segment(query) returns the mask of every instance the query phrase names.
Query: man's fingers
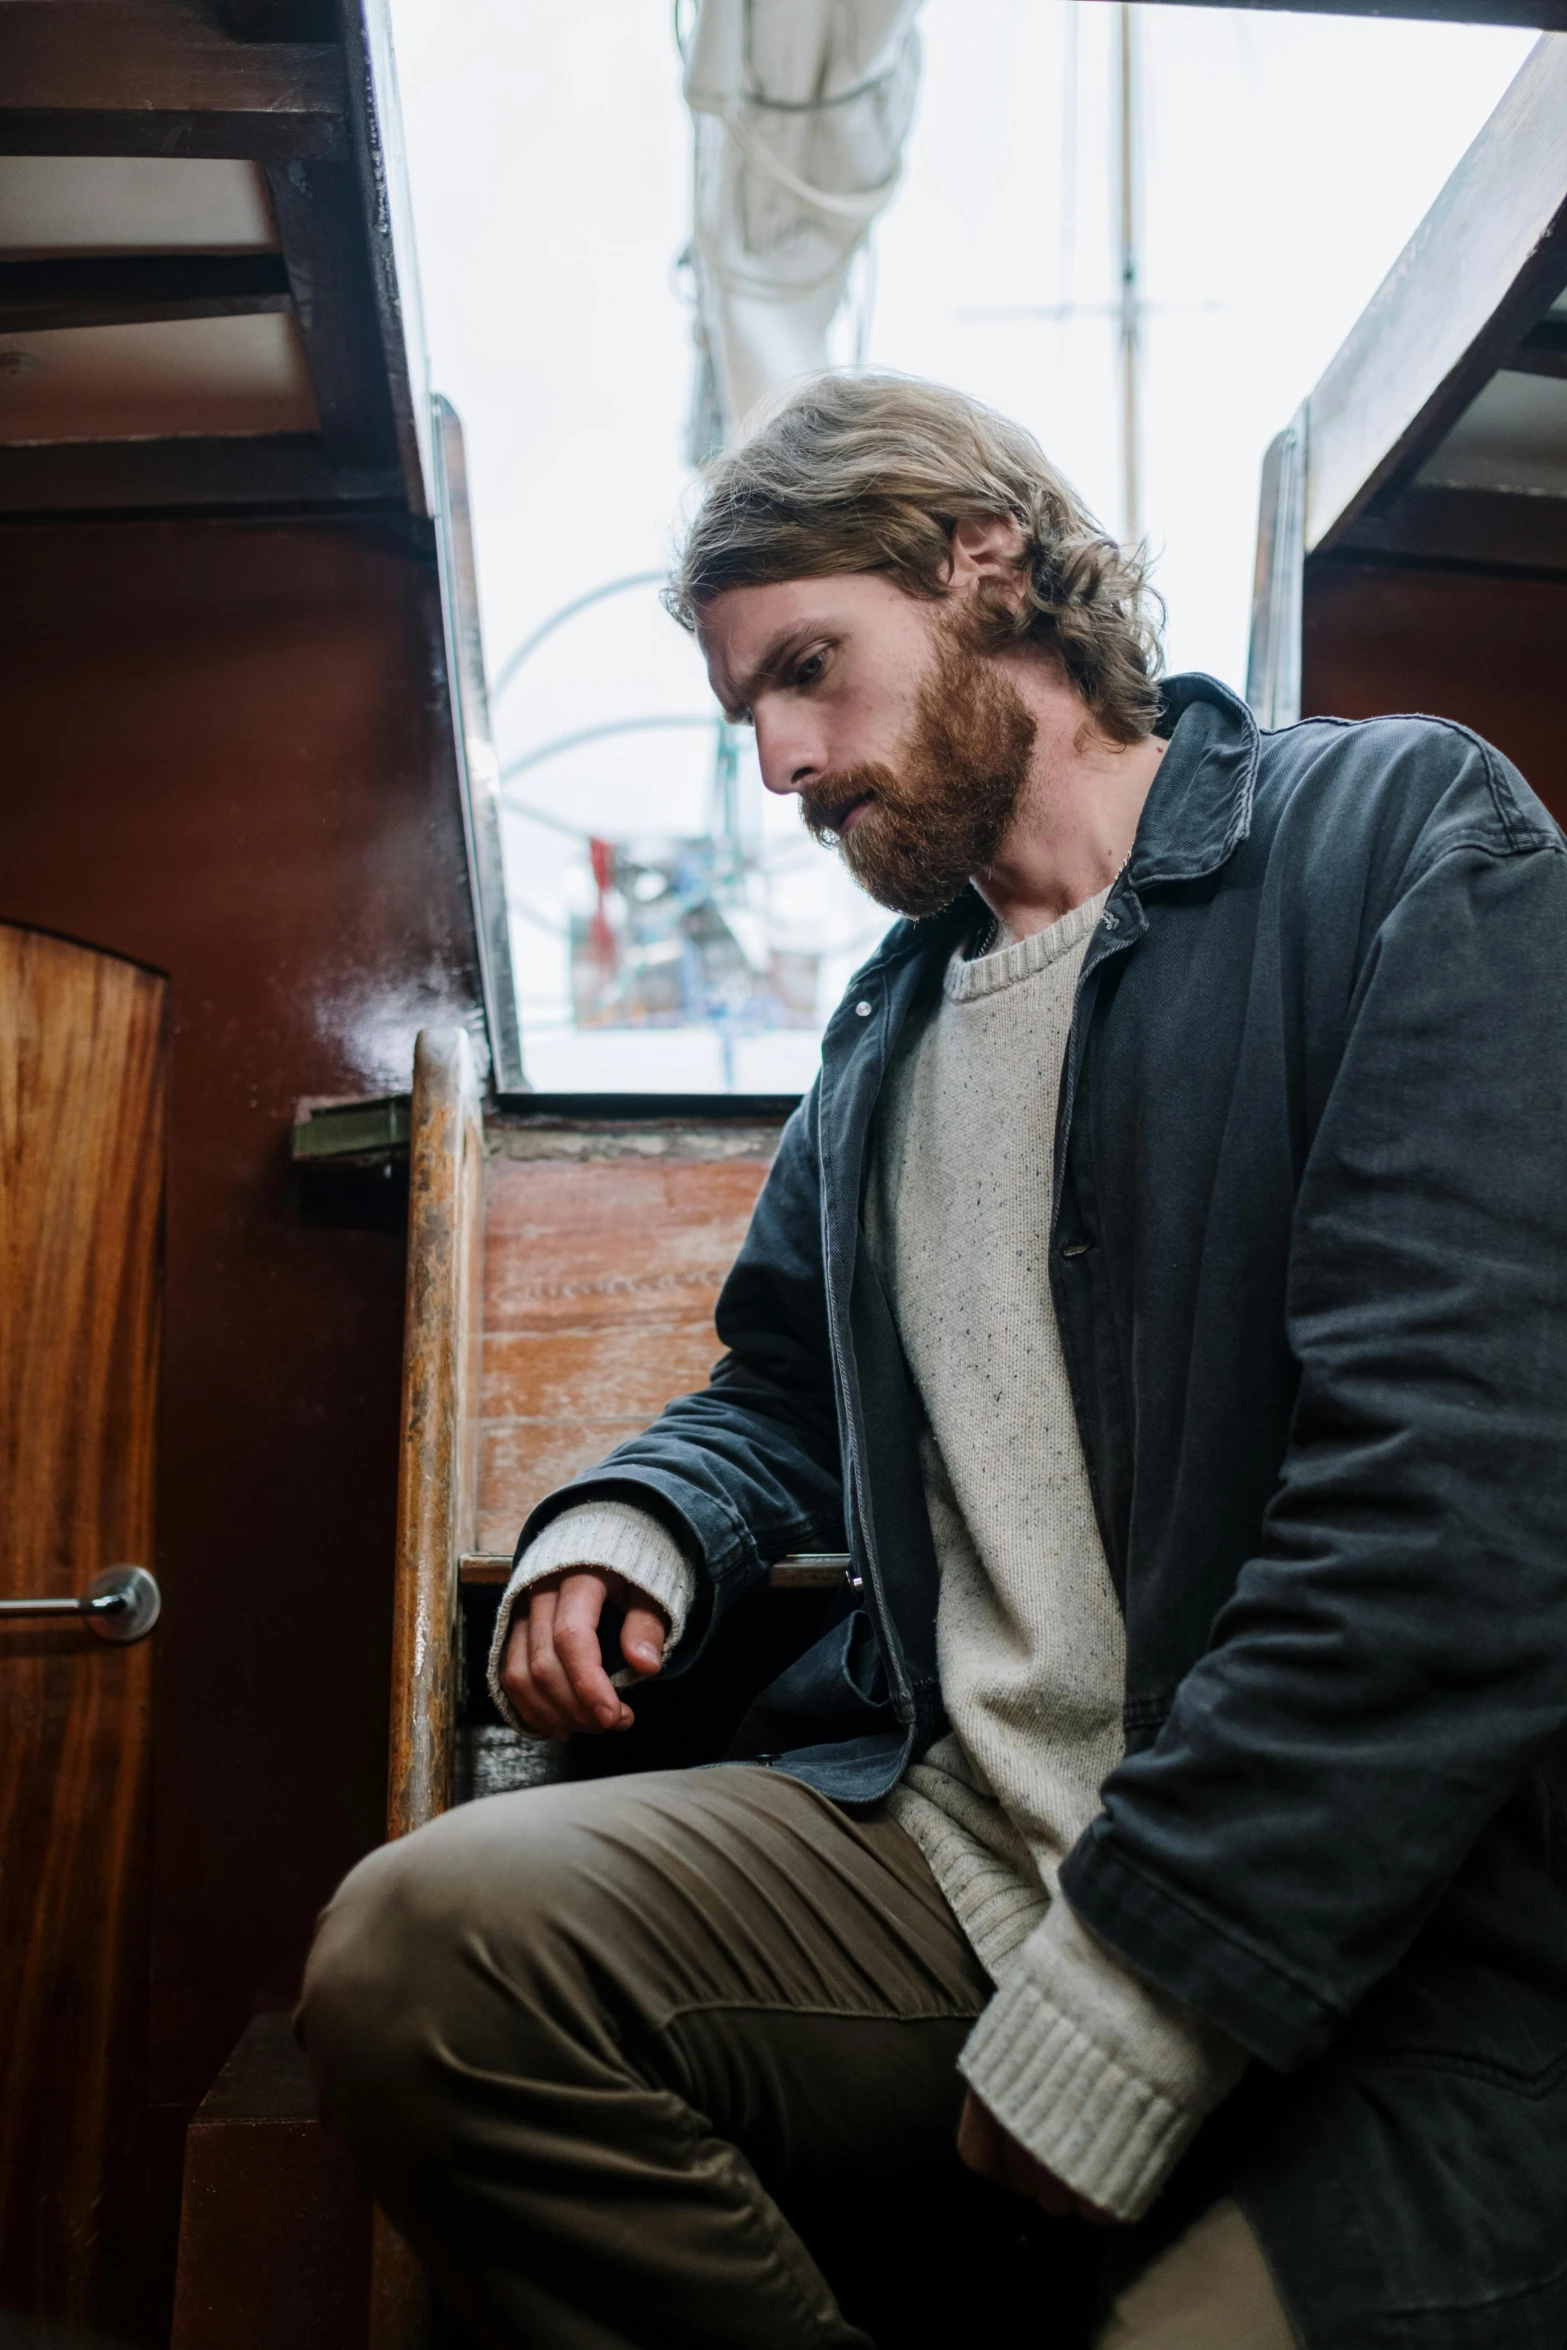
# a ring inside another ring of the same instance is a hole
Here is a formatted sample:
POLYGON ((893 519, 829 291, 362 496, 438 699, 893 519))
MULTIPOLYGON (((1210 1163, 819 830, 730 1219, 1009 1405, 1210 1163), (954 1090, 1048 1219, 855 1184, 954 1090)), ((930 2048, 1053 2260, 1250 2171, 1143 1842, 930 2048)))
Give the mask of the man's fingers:
POLYGON ((544 1701, 534 1682, 528 1656, 529 1614, 538 1594, 527 1594, 514 1616, 502 1676, 503 1685, 519 1717, 527 1729, 538 1736, 551 1737, 559 1734, 555 1710, 544 1701))
POLYGON ((583 1713, 580 1726, 604 1730, 619 1727, 629 1712, 603 1668, 598 1628, 606 1594, 605 1582, 600 1574, 569 1574, 563 1584, 554 1612, 552 1631, 554 1649, 568 1680, 572 1698, 583 1713))
POLYGON ((558 1593, 556 1586, 538 1586, 531 1595, 525 1626, 527 1668, 537 1714, 549 1724, 545 1734, 554 1737, 566 1736, 573 1726, 566 1709, 570 1687, 554 1651, 552 1629, 558 1593))
POLYGON ((555 1725, 550 1734, 561 1737, 587 1725, 563 1662, 555 1650, 554 1624, 560 1596, 556 1588, 540 1588, 534 1595, 528 1618, 528 1662, 533 1684, 555 1725))
POLYGON ((966 2094, 958 2131, 959 2157, 969 2169, 1034 2200, 1051 2217, 1078 2217, 1098 2226, 1112 2224, 1112 2217, 1072 2190, 1011 2136, 971 2090, 966 2094))
POLYGON ((633 1718, 603 1668, 597 1629, 611 1578, 604 1569, 570 1570, 536 1586, 520 1598, 507 1650, 502 1682, 522 1722, 537 1735, 559 1738, 578 1732, 628 1728, 633 1718))
POLYGON ((606 1569, 571 1569, 533 1587, 518 1603, 501 1678, 520 1719, 537 1735, 562 1738, 574 1732, 628 1729, 635 1718, 603 1667, 599 1630, 605 1600, 612 1590, 625 1606, 620 1646, 628 1664, 645 1676, 661 1669, 668 1624, 661 1611, 631 1592, 606 1569))
POLYGON ((652 1675, 662 1668, 666 1631, 665 1620, 659 1611, 644 1603, 629 1601, 625 1608, 620 1645, 625 1659, 638 1673, 652 1675))
POLYGON ((959 2126, 958 2147, 960 2158, 966 2166, 980 2175, 1005 2184, 1004 2135, 994 2117, 970 2090, 966 2095, 959 2126))
POLYGON ((622 1708, 596 1660, 596 1635, 590 1632, 587 1639, 594 1652, 594 1671, 605 1687, 605 1700, 580 1693, 573 1672, 585 1669, 581 1616, 583 1612, 581 1596, 569 1608, 568 1597, 574 1586, 588 1586, 589 1613, 596 1617, 603 1600, 603 1581, 598 1575, 567 1574, 559 1588, 540 1595, 529 1615, 529 1665, 536 1683, 561 1724, 555 1735, 568 1735, 574 1731, 598 1731, 618 1725, 622 1708), (567 1649, 563 1654, 560 1639, 563 1609, 568 1611, 565 1618, 567 1649))
POLYGON ((1079 2198, 1050 2171, 1031 2159, 1020 2149, 1012 2180, 1019 2193, 1031 2194, 1048 2216, 1060 2218, 1072 2216, 1077 2212, 1079 2198))

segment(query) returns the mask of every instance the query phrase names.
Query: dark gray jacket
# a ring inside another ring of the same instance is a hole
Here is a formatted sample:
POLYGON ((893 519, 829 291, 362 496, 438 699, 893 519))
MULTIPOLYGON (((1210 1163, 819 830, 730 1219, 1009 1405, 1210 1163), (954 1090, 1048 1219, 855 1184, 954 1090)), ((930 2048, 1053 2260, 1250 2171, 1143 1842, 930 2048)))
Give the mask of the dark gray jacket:
MULTIPOLYGON (((1256 2055, 1238 2186, 1309 2350, 1560 2350, 1567 2339, 1567 1817, 1549 1771, 1567 1706, 1567 844, 1514 769, 1478 737, 1430 718, 1310 722, 1266 738, 1226 688, 1186 676, 1166 688, 1167 753, 1083 967, 1060 1099, 1050 1278, 1102 1535, 1127 1621, 1126 1753, 1062 1881, 1096 1933, 1256 2055)), ((863 1600, 761 1700, 739 1742, 847 1802, 876 1800, 942 1726, 935 1660, 936 1570, 916 1450, 922 1415, 859 1229, 876 1094, 900 1028, 978 912, 972 897, 935 922, 895 925, 828 1025, 820 1081, 791 1123, 718 1310, 724 1356, 711 1382, 534 1515, 613 1493, 661 1514, 706 1568, 693 1653, 783 1550, 850 1546, 863 1600)))

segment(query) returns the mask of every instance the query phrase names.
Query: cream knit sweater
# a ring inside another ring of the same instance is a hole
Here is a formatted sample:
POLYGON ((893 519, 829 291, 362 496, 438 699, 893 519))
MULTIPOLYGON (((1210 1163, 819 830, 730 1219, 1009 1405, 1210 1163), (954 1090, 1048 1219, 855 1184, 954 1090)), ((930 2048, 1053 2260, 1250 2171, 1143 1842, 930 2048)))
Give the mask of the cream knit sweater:
MULTIPOLYGON (((954 957, 935 1014, 905 1034, 883 1090, 866 1212, 867 1233, 928 1418, 922 1465, 940 1571, 937 1656, 950 1733, 907 1773, 888 1806, 921 1849, 997 1991, 959 2060, 967 2080, 1004 2126, 1059 2178, 1119 2218, 1137 2217, 1151 2201, 1200 2120, 1240 2076, 1244 2052, 1196 2014, 1155 1988, 1091 1935, 1056 1889, 1060 1863, 1099 1810, 1099 1787, 1123 1754, 1124 1632, 1096 1524, 1047 1278, 1052 1158, 1060 1075, 1081 959, 1105 901, 1100 895, 1042 932, 970 962, 954 957)), ((614 1567, 668 1610, 678 1640, 694 1589, 691 1567, 662 1526, 628 1504, 565 1512, 529 1547, 512 1580, 496 1634, 498 1661, 516 1592, 571 1563, 614 1567)))

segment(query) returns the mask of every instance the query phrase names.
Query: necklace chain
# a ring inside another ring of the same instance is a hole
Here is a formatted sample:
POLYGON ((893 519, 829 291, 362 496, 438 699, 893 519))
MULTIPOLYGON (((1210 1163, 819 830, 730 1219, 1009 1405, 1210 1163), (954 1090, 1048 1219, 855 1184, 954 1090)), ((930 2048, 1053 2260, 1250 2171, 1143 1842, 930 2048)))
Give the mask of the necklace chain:
MULTIPOLYGON (((992 911, 989 922, 970 952, 970 960, 979 960, 996 950, 995 943, 1000 927, 1000 918, 992 911)), ((1130 848, 1121 861, 1106 888, 1106 896, 1125 870, 1130 858, 1130 848)))

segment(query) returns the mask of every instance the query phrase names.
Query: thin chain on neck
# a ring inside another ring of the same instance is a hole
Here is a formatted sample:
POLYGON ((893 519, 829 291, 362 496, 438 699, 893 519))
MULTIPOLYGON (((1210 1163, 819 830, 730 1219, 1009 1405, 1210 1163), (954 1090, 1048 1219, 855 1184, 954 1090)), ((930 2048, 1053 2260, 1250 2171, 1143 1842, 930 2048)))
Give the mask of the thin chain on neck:
MULTIPOLYGON (((1017 943, 1010 936, 1003 942, 1000 938, 1001 918, 992 911, 989 922, 970 950, 969 960, 979 960, 999 950, 1001 944, 1017 943)), ((1106 896, 1123 873, 1130 858, 1130 848, 1122 859, 1105 890, 1106 896)))

